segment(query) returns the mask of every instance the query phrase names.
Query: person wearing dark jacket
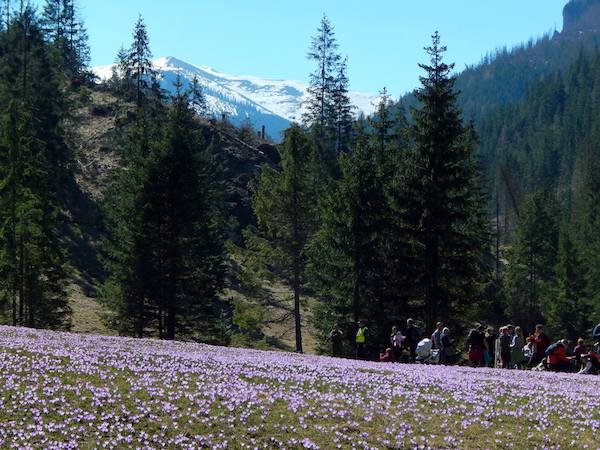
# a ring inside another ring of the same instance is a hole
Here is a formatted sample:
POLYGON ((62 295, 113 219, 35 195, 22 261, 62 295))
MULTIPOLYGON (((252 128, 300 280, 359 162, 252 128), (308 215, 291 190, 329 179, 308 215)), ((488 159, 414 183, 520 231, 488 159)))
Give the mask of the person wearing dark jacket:
POLYGON ((512 339, 509 333, 508 327, 502 327, 500 330, 501 334, 500 338, 500 353, 502 365, 502 369, 509 369, 511 362, 511 347, 512 339))
POLYGON ((440 363, 446 365, 454 363, 454 358, 455 354, 454 343, 450 337, 450 332, 449 328, 445 327, 442 331, 442 336, 441 341, 442 347, 441 352, 444 358, 440 357, 440 363))
POLYGON ((414 320, 409 318, 407 321, 406 338, 406 343, 409 349, 411 362, 416 359, 416 349, 418 344, 420 340, 421 334, 418 328, 414 322, 414 320))
POLYGON ((336 357, 340 357, 342 354, 342 340, 344 335, 342 331, 338 325, 333 327, 330 333, 330 337, 332 348, 332 356, 336 357))

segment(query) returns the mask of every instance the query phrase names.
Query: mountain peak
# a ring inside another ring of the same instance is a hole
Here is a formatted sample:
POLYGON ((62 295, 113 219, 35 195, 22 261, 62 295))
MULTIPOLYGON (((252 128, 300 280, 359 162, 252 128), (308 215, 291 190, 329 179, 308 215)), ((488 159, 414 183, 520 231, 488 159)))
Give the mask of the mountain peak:
MULTIPOLYGON (((177 76, 185 89, 195 76, 203 88, 207 99, 209 113, 219 117, 224 114, 236 125, 250 122, 258 129, 265 125, 267 133, 276 141, 281 139, 283 130, 292 122, 301 117, 307 93, 307 85, 299 81, 264 78, 255 76, 233 75, 220 72, 210 67, 191 64, 171 55, 155 59, 152 63, 157 72, 163 88, 172 91, 177 76)), ((378 95, 358 92, 349 92, 350 97, 358 112, 369 114, 374 111, 378 95)), ((94 68, 94 72, 100 79, 105 80, 111 77, 114 65, 94 68)))
POLYGON ((572 0, 564 7, 563 14, 563 33, 569 33, 589 31, 600 31, 600 0, 572 0))

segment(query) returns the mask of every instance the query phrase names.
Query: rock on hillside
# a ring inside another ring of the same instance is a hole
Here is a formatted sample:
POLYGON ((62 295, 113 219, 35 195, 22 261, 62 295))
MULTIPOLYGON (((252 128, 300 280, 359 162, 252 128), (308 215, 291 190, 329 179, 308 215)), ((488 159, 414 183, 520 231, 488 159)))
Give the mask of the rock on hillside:
POLYGON ((568 33, 592 31, 600 31, 600 0, 571 0, 565 7, 563 11, 563 33, 568 33))

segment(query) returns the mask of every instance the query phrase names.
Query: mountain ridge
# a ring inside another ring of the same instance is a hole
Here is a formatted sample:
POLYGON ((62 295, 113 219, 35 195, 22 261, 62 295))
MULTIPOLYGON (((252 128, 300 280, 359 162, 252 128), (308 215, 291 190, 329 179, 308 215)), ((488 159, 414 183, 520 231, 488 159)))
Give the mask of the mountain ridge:
MULTIPOLYGON (((192 64, 172 56, 156 58, 152 63, 157 71, 162 87, 171 93, 174 89, 173 85, 179 74, 184 89, 188 87, 193 78, 197 77, 204 90, 207 100, 209 113, 216 116, 226 115, 234 125, 251 124, 256 130, 264 126, 268 135, 276 141, 280 140, 283 132, 291 123, 300 119, 306 99, 308 85, 300 81, 279 79, 263 78, 252 75, 234 75, 220 72, 211 67, 192 64)), ((354 91, 349 93, 352 104, 356 106, 356 112, 371 114, 374 110, 379 95, 354 91)), ((93 72, 102 80, 110 79, 115 67, 114 65, 93 67, 93 72)))

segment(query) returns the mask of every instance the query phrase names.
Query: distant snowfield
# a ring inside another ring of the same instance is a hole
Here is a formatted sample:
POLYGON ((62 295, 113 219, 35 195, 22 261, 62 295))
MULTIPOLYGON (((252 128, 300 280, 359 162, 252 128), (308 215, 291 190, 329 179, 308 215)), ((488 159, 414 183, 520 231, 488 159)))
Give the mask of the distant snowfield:
MULTIPOLYGON (((301 120, 303 105, 307 97, 307 84, 300 81, 263 78, 249 75, 233 75, 220 72, 210 67, 194 65, 172 57, 162 57, 152 62, 159 74, 163 88, 169 91, 173 91, 173 83, 179 73, 185 88, 195 76, 204 88, 210 112, 216 116, 225 114, 237 125, 249 120, 257 129, 264 125, 272 138, 279 140, 282 131, 289 126, 290 122, 301 120)), ((360 92, 349 92, 350 98, 358 113, 371 114, 375 109, 379 95, 360 92)), ((93 72, 103 81, 111 77, 114 65, 94 67, 93 72)))

